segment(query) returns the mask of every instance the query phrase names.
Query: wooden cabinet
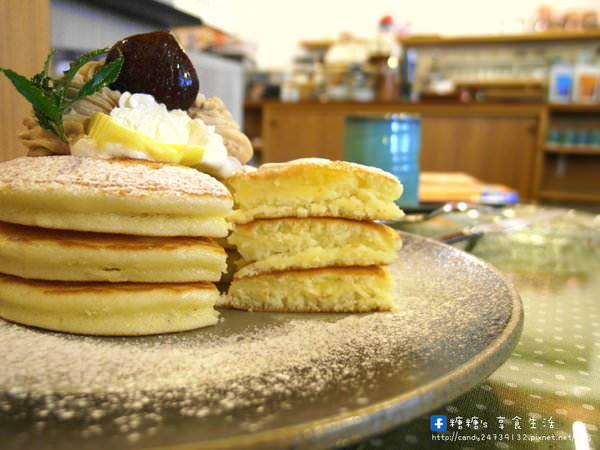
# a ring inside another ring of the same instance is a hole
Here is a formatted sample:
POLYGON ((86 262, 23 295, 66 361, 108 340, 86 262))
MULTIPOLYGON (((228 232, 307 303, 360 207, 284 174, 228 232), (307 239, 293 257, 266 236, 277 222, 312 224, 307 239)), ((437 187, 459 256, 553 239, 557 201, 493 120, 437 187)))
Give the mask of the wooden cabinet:
POLYGON ((475 114, 461 114, 451 115, 425 114, 423 118, 421 168, 428 171, 458 171, 470 174, 485 182, 504 184, 517 190, 522 199, 530 199, 532 195, 532 176, 534 165, 534 157, 537 146, 537 135, 538 119, 536 115, 528 116, 515 116, 508 114, 491 115, 482 117, 475 114))
MULTIPOLYGON (((20 1, 0 1, 0 67, 9 68, 29 77, 41 70, 44 61, 50 51, 49 0, 22 0, 20 1)), ((22 156, 26 153, 26 149, 17 139, 17 132, 22 129, 22 120, 31 113, 31 105, 17 92, 12 84, 4 75, 0 73, 0 161, 22 156)))
POLYGON ((541 199, 563 201, 594 203, 600 203, 600 105, 550 105, 548 112, 548 129, 546 133, 546 138, 540 148, 537 160, 539 179, 537 185, 536 197, 541 199))
POLYGON ((285 106, 284 107, 268 106, 265 110, 263 118, 263 162, 279 162, 304 157, 320 157, 334 159, 341 159, 343 134, 344 114, 341 110, 322 109, 317 107, 301 107, 301 111, 285 106))
POLYGON ((284 104, 286 103, 264 103, 262 132, 263 136, 262 162, 277 162, 303 157, 321 157, 333 159, 342 159, 344 119, 348 115, 363 112, 396 113, 403 112, 421 115, 422 121, 422 144, 420 162, 422 170, 433 171, 459 171, 466 172, 486 182, 504 184, 518 190, 522 199, 532 199, 535 157, 539 143, 539 127, 545 109, 540 106, 464 105, 375 104, 335 103, 328 104, 312 103, 284 104))

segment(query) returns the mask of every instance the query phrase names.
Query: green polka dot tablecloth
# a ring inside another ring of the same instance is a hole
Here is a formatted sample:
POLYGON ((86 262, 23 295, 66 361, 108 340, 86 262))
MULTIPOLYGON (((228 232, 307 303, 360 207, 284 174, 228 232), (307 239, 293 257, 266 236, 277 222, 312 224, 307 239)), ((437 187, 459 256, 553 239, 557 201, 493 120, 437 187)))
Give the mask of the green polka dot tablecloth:
MULTIPOLYGON (((449 403, 412 422, 345 448, 354 450, 365 449, 600 449, 600 217, 578 212, 570 211, 560 218, 510 233, 485 236, 474 246, 473 253, 498 267, 516 287, 523 301, 525 317, 524 329, 518 345, 507 361, 479 386, 449 403)), ((447 217, 414 227, 410 230, 431 236, 450 226, 449 219, 462 224, 467 216, 447 217)), ((502 215, 509 217, 527 214, 536 207, 524 206, 503 210, 502 215)), ((485 221, 490 217, 474 217, 485 221)))

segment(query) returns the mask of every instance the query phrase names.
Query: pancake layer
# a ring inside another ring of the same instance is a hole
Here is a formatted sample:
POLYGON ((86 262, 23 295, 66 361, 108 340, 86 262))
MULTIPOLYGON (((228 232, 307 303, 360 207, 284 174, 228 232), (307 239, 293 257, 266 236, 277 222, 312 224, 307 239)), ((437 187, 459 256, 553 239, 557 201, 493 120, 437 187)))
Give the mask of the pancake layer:
POLYGON ((0 163, 0 221, 51 228, 126 234, 160 236, 191 236, 224 237, 228 231, 228 225, 224 218, 231 212, 232 198, 225 186, 210 176, 191 168, 169 164, 135 160, 107 160, 70 156, 53 156, 49 157, 26 157, 0 163))
POLYGON ((354 312, 387 311, 395 307, 391 294, 393 281, 387 270, 377 265, 367 267, 331 267, 315 269, 293 270, 269 273, 235 279, 231 285, 225 300, 226 305, 234 308, 255 311, 308 312, 354 312))
POLYGON ((94 335, 143 335, 183 331, 216 324, 219 315, 213 307, 219 296, 217 289, 210 283, 179 284, 105 283, 72 283, 28 280, 0 274, 0 317, 23 324, 56 331, 94 335))
POLYGON ((396 258, 396 252, 401 248, 401 241, 396 231, 382 224, 365 221, 359 221, 336 218, 310 218, 258 219, 246 224, 237 225, 228 239, 231 244, 235 245, 242 258, 236 277, 244 277, 261 273, 291 269, 313 268, 331 266, 362 266, 390 264, 396 258))
POLYGON ((402 193, 402 185, 393 175, 378 169, 344 161, 332 161, 314 158, 307 158, 284 163, 263 164, 257 171, 239 172, 227 179, 227 183, 233 191, 238 210, 231 216, 235 223, 247 223, 257 218, 300 217, 316 216, 321 217, 342 217, 359 220, 395 220, 404 215, 394 202, 402 193))
POLYGON ((218 281, 226 267, 226 252, 209 238, 177 237, 148 237, 55 230, 28 227, 0 222, 0 272, 25 278, 67 281, 154 282, 179 282, 218 281))

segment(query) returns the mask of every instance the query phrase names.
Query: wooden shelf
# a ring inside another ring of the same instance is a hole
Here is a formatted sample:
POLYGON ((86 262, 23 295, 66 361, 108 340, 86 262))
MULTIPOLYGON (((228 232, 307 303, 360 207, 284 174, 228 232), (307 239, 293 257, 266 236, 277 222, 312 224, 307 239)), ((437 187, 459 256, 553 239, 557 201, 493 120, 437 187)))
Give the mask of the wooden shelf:
POLYGON ((321 40, 304 40, 299 42, 299 46, 308 50, 319 51, 319 50, 326 51, 330 46, 334 44, 335 40, 331 39, 323 39, 321 40))
POLYGON ((245 110, 260 110, 262 107, 265 101, 263 100, 250 100, 246 99, 243 106, 245 110))
POLYGON ((549 153, 571 155, 593 155, 600 156, 600 147, 588 146, 550 146, 546 145, 544 148, 545 153, 549 153))
POLYGON ((548 105, 550 112, 580 113, 593 113, 600 114, 600 104, 565 104, 551 103, 548 105))
MULTIPOLYGON (((368 113, 377 112, 401 112, 427 114, 454 114, 458 115, 471 114, 481 114, 486 116, 503 115, 538 117, 545 111, 545 103, 514 103, 474 102, 463 103, 431 102, 368 102, 346 101, 332 101, 324 102, 316 101, 282 102, 278 100, 267 100, 261 102, 262 107, 273 108, 288 110, 300 115, 318 108, 324 113, 335 112, 341 110, 349 110, 368 113)), ((257 106, 254 102, 250 102, 248 111, 257 106)))
MULTIPOLYGON (((421 46, 469 45, 486 44, 511 44, 525 42, 550 42, 565 41, 600 40, 600 28, 599 30, 579 31, 564 31, 560 30, 554 31, 531 33, 507 34, 463 36, 447 36, 425 35, 421 36, 417 35, 399 39, 403 45, 412 47, 421 46)), ((324 51, 336 41, 333 39, 321 39, 319 40, 305 40, 300 42, 299 45, 306 49, 318 51, 324 51)))
MULTIPOLYGON (((299 42, 299 46, 306 49, 310 50, 319 51, 326 51, 329 47, 333 45, 337 42, 336 39, 322 39, 318 40, 304 40, 299 42)), ((366 38, 356 38, 351 41, 355 43, 367 44, 370 40, 366 38)))
POLYGON ((414 36, 399 40, 405 45, 410 46, 450 45, 463 44, 508 44, 524 42, 545 42, 566 41, 589 40, 600 40, 600 30, 578 31, 566 31, 558 30, 556 31, 530 33, 488 35, 434 37, 429 36, 421 38, 414 36))
POLYGON ((546 86, 546 82, 538 79, 530 78, 525 79, 511 78, 505 79, 482 80, 472 81, 456 81, 457 86, 462 87, 497 87, 495 86, 504 87, 542 87, 546 86))
POLYGON ((585 193, 568 191, 564 191, 546 190, 543 189, 538 192, 538 197, 541 199, 551 200, 570 201, 586 203, 600 203, 600 194, 592 193, 585 193))

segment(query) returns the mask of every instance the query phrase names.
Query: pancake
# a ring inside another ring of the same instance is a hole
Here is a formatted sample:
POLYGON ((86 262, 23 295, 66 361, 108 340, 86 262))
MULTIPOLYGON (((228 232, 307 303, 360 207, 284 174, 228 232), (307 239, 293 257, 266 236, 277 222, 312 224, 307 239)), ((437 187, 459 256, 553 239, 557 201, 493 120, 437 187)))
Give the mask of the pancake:
POLYGON ((396 177, 382 170, 354 163, 313 158, 307 158, 288 162, 264 164, 257 171, 239 171, 225 181, 233 191, 238 210, 230 217, 237 223, 247 223, 256 218, 299 217, 317 216, 322 217, 342 217, 359 220, 395 220, 402 217, 403 213, 394 202, 402 195, 402 186, 396 177))
POLYGON ((47 157, 26 157, 0 163, 0 221, 47 228, 154 236, 189 236, 226 237, 229 228, 225 218, 232 210, 232 198, 226 187, 212 177, 192 168, 165 163, 124 159, 108 160, 71 156, 51 156, 47 157))
POLYGON ((332 267, 313 269, 283 271, 244 277, 236 277, 231 284, 227 295, 224 299, 224 304, 237 309, 256 311, 303 312, 355 312, 388 311, 395 307, 391 294, 393 281, 388 271, 380 266, 370 266, 366 267, 332 267))
POLYGON ((148 237, 42 229, 0 222, 0 272, 25 278, 65 281, 158 282, 177 282, 218 281, 226 268, 226 252, 211 239, 192 237, 148 237))
POLYGON ((242 277, 275 271, 332 266, 355 266, 384 265, 392 263, 402 243, 397 232, 391 228, 379 223, 335 218, 311 218, 258 219, 246 224, 237 224, 227 241, 235 246, 242 257, 241 266, 235 277, 242 277))
POLYGON ((99 335, 144 335, 183 331, 215 324, 218 320, 218 313, 214 309, 214 305, 219 295, 215 286, 209 283, 176 284, 106 283, 73 283, 29 280, 0 274, 0 317, 10 321, 50 330, 80 334, 99 335))

